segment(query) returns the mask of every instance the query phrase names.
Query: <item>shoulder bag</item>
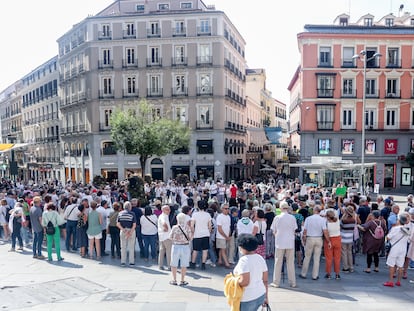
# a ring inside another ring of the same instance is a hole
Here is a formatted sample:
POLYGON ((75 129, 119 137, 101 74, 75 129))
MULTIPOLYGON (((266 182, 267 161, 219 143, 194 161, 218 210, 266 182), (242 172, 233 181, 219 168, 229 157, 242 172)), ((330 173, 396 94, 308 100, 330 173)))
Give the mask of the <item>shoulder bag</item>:
POLYGON ((259 231, 260 232, 256 233, 256 238, 258 242, 259 245, 263 245, 264 244, 264 240, 262 230, 262 222, 260 222, 260 226, 259 231))

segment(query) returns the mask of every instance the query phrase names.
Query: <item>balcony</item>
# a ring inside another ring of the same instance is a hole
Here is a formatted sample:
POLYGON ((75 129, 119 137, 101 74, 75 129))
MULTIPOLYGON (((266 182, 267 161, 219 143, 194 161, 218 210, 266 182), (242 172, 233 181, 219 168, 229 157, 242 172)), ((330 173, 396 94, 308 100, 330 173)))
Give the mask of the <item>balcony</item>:
POLYGON ((370 89, 368 90, 367 91, 365 96, 367 97, 365 98, 379 98, 379 90, 377 89, 370 89))
POLYGON ((99 60, 98 63, 98 69, 113 69, 113 60, 99 60))
POLYGON ((401 59, 391 59, 393 60, 388 60, 386 66, 386 68, 401 68, 401 59))
POLYGON ((246 127, 240 124, 234 123, 235 122, 226 121, 224 125, 225 130, 228 130, 234 132, 242 133, 242 134, 246 133, 246 127))
POLYGON ((135 30, 131 31, 132 30, 123 30, 123 38, 126 39, 136 39, 136 32, 135 30))
POLYGON ((84 64, 80 64, 78 67, 78 71, 79 73, 83 73, 85 71, 84 64))
POLYGON ((197 120, 196 123, 196 129, 199 130, 209 130, 214 128, 212 120, 207 122, 203 120, 197 120))
POLYGON ((100 31, 98 34, 98 40, 111 40, 112 38, 112 31, 100 31))
POLYGON ((334 122, 332 121, 317 121, 317 129, 320 130, 333 130, 333 128, 334 122))
POLYGON ((188 96, 188 88, 186 87, 180 88, 182 87, 178 88, 180 89, 174 88, 171 89, 171 93, 173 97, 188 96))
POLYGON ((340 67, 345 68, 356 68, 356 64, 355 60, 351 59, 342 59, 342 66, 340 67))
POLYGON ((342 95, 340 96, 343 98, 357 98, 357 90, 346 90, 342 89, 341 92, 342 95))
POLYGON ((162 65, 162 58, 147 58, 147 67, 161 67, 162 65))
POLYGON ((172 28, 172 36, 175 37, 185 37, 186 35, 186 28, 184 27, 180 28, 172 28))
POLYGON ((99 90, 99 98, 102 99, 107 99, 114 98, 114 94, 113 94, 112 90, 99 90))
POLYGON ((161 30, 160 28, 150 29, 152 28, 148 29, 147 30, 147 38, 157 38, 161 37, 161 30))
POLYGON ((78 74, 77 69, 77 67, 73 68, 71 70, 71 78, 77 77, 75 76, 78 74))
POLYGON ((162 97, 163 95, 163 89, 161 88, 148 88, 147 91, 147 97, 151 98, 152 97, 162 97))
POLYGON ((123 58, 122 63, 123 68, 138 68, 138 59, 124 59, 123 58))
POLYGON ((102 132, 110 131, 111 129, 110 125, 105 123, 99 123, 99 131, 102 132))
POLYGON ((317 89, 317 97, 320 98, 333 98, 334 89, 317 89))
POLYGON ((139 97, 139 93, 138 89, 123 89, 123 96, 124 98, 128 98, 139 97))
POLYGON ((213 57, 211 56, 199 56, 201 57, 197 57, 197 66, 208 65, 212 65, 213 63, 213 57))
POLYGON ((200 27, 197 27, 197 35, 200 36, 210 36, 211 34, 211 27, 209 26, 204 26, 200 27))
POLYGON ((319 59, 318 63, 318 67, 321 68, 333 68, 332 62, 330 60, 320 59, 319 59))
POLYGON ((401 91, 399 90, 385 90, 385 98, 394 98, 398 99, 401 98, 401 91))
POLYGON ((203 87, 197 87, 197 96, 212 96, 213 94, 213 87, 209 86, 205 86, 203 87))
POLYGON ((175 67, 183 66, 187 66, 188 62, 187 61, 187 57, 172 57, 171 61, 171 65, 175 67))

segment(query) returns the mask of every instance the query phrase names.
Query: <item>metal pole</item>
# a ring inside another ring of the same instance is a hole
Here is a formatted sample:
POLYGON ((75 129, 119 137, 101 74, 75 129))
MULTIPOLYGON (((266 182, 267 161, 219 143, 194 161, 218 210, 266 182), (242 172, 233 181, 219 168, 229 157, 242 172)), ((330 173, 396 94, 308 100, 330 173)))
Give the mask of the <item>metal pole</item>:
POLYGON ((361 189, 361 194, 365 195, 365 180, 364 175, 365 167, 365 116, 366 94, 366 86, 367 80, 366 76, 367 60, 367 54, 365 50, 364 60, 363 63, 364 67, 363 72, 363 87, 362 108, 362 114, 361 118, 362 120, 361 127, 362 125, 361 132, 361 137, 362 143, 361 141, 362 146, 361 151, 361 169, 360 176, 362 191, 361 189))

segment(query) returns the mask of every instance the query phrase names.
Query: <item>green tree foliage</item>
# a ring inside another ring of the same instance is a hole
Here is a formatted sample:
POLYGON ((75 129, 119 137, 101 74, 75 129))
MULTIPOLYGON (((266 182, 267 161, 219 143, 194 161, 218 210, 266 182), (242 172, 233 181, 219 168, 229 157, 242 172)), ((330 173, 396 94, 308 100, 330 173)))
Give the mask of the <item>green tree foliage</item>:
POLYGON ((127 109, 117 109, 112 115, 110 120, 111 130, 111 137, 118 150, 128 154, 138 154, 143 174, 145 173, 145 168, 147 160, 154 155, 159 156, 164 156, 171 153, 175 150, 184 147, 188 147, 190 140, 190 128, 177 120, 173 120, 158 115, 153 105, 144 100, 127 109))

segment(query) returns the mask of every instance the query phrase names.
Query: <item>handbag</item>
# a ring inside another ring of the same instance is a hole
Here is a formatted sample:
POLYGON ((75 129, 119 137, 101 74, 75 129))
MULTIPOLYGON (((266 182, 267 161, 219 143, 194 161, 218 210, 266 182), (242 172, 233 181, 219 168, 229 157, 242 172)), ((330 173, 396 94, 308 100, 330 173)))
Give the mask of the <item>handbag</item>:
POLYGON ((259 245, 263 245, 264 243, 263 233, 261 232, 262 230, 261 231, 262 227, 262 223, 260 223, 260 230, 257 234, 256 232, 256 238, 257 240, 259 245))
POLYGON ((267 303, 266 303, 262 305, 262 309, 260 310, 265 311, 271 311, 270 305, 267 303))

